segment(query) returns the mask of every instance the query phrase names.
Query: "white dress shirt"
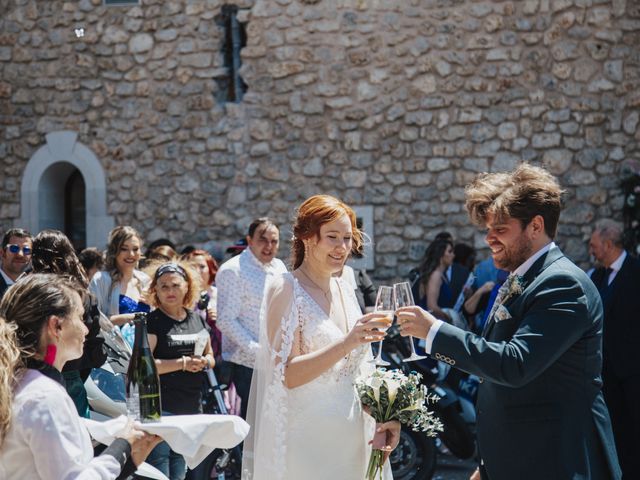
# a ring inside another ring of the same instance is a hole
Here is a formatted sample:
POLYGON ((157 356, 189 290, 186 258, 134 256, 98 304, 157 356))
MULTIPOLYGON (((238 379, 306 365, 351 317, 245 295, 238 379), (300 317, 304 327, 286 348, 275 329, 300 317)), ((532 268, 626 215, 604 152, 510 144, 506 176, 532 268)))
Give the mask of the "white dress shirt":
POLYGON ((259 348, 259 329, 264 315, 263 304, 264 294, 269 283, 275 276, 288 272, 282 260, 275 258, 265 265, 255 257, 250 248, 246 248, 241 254, 230 259, 222 265, 216 275, 216 284, 218 291, 217 316, 217 326, 222 334, 222 359, 250 368, 254 368, 256 353, 259 348))
POLYGON ((121 472, 121 465, 112 455, 101 455, 95 458, 89 434, 81 422, 73 402, 61 385, 36 370, 27 369, 20 380, 13 399, 11 425, 0 451, 0 479, 51 480, 100 480, 115 479, 121 472))
MULTIPOLYGON (((546 253, 552 248, 556 246, 554 242, 550 242, 535 253, 511 273, 520 276, 524 276, 531 267, 542 255, 546 253)), ((442 320, 436 320, 429 330, 425 340, 425 353, 430 354, 431 353, 434 339, 443 322, 442 320)), ((489 317, 486 322, 490 321, 489 317)))

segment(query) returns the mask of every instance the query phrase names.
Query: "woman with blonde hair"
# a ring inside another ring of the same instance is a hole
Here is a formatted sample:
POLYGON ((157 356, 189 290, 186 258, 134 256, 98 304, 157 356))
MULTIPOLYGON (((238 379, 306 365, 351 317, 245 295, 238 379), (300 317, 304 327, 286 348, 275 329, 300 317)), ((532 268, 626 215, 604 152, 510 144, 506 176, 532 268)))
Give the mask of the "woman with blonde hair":
POLYGON ((80 284, 66 277, 50 274, 32 274, 20 280, 7 291, 0 304, 0 474, 6 479, 55 480, 108 479, 125 478, 134 471, 160 439, 135 428, 131 422, 112 444, 99 456, 94 458, 91 440, 88 432, 80 421, 74 405, 64 388, 61 371, 65 363, 82 355, 84 339, 88 331, 82 320, 83 311, 80 284))
MULTIPOLYGON (((212 352, 208 326, 204 320, 191 309, 201 290, 199 277, 186 262, 169 262, 150 267, 152 279, 149 289, 149 300, 156 309, 147 316, 147 324, 149 344, 155 359, 160 379, 163 414, 193 414, 202 413, 202 399, 203 369, 214 367, 215 361, 212 352), (195 350, 200 338, 204 339, 204 347, 200 353, 195 350)), ((163 442, 150 454, 148 462, 157 468, 172 480, 181 480, 185 478, 186 468, 184 458, 170 449, 169 445, 163 442)))
MULTIPOLYGON (((352 251, 362 251, 362 239, 353 210, 335 197, 318 195, 308 199, 299 207, 293 230, 294 236, 292 262, 294 271, 275 278, 266 295, 266 323, 261 330, 260 349, 251 391, 248 420, 252 427, 253 436, 245 444, 243 478, 277 480, 309 479, 320 480, 331 478, 349 479, 364 478, 370 450, 367 444, 374 440, 375 447, 390 452, 397 444, 400 428, 398 421, 379 425, 377 436, 375 421, 364 412, 354 386, 355 379, 374 368, 367 360, 371 358, 370 343, 380 341, 385 334, 377 329, 388 324, 384 314, 372 313, 362 316, 352 287, 334 274, 340 271, 352 251)), ((387 462, 384 479, 391 478, 391 472, 387 462)))
POLYGON ((136 312, 149 312, 149 305, 145 302, 144 293, 149 282, 149 276, 137 269, 141 254, 142 241, 140 236, 136 230, 129 226, 118 226, 110 232, 105 262, 105 270, 94 275, 89 286, 90 291, 97 297, 98 307, 115 325, 121 326, 123 335, 131 345, 133 344, 134 330, 131 324, 136 312))

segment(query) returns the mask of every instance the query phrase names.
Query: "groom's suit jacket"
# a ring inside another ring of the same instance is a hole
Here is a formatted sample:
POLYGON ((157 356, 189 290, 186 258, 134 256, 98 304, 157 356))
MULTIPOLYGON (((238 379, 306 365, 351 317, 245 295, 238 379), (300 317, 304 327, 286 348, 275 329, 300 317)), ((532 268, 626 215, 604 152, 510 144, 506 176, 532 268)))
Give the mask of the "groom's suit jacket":
POLYGON ((506 298, 501 314, 489 319, 483 338, 444 323, 434 338, 431 355, 463 370, 481 376, 477 405, 477 427, 479 452, 484 464, 484 476, 492 480, 598 480, 621 479, 608 413, 601 393, 602 335, 602 304, 599 293, 587 275, 564 256, 560 250, 554 247, 536 261, 523 278, 523 293, 506 298))

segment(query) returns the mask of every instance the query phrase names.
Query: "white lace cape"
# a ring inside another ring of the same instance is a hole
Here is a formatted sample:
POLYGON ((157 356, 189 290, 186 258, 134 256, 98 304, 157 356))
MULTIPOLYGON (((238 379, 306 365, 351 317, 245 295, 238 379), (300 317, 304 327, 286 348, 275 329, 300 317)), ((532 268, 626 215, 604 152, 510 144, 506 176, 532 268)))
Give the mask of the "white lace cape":
POLYGON ((300 325, 300 286, 292 275, 284 274, 280 285, 273 286, 265 295, 267 317, 273 298, 277 295, 279 299, 286 297, 288 292, 289 303, 284 309, 279 329, 272 345, 268 340, 266 319, 260 330, 260 350, 257 356, 252 383, 247 419, 253 429, 245 441, 242 480, 283 480, 286 474, 286 452, 287 444, 286 437, 288 413, 287 408, 287 388, 284 384, 286 363, 291 353, 296 330, 300 325))

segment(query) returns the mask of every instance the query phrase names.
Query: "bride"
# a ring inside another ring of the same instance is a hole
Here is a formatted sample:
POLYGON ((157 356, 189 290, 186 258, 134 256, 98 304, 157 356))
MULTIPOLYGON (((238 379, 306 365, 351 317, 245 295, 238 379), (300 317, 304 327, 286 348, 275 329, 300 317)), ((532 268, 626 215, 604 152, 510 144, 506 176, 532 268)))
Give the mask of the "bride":
MULTIPOLYGON (((354 387, 357 377, 375 368, 365 360, 371 357, 369 344, 381 340, 385 334, 376 330, 386 323, 384 315, 373 313, 362 316, 352 288, 333 275, 341 270, 350 253, 362 251, 362 236, 356 225, 356 218, 352 209, 332 196, 318 195, 307 199, 299 208, 293 231, 293 273, 285 274, 270 285, 265 298, 266 323, 261 330, 261 350, 257 359, 250 399, 248 419, 253 429, 245 444, 242 479, 247 480, 291 480, 364 479, 371 446, 386 451, 387 456, 398 443, 400 428, 398 421, 378 425, 364 412, 354 387)), ((392 479, 387 461, 383 478, 392 479)))

